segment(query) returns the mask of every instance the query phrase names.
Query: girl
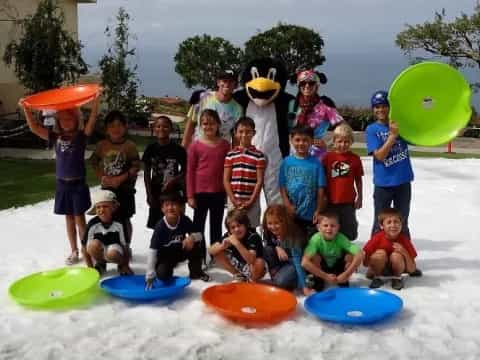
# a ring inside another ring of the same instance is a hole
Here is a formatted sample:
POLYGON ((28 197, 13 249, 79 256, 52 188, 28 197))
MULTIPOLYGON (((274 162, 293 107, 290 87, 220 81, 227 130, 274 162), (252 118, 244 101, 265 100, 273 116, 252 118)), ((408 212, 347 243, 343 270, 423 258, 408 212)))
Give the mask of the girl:
POLYGON ((185 195, 184 192, 186 165, 187 157, 185 149, 181 146, 170 141, 170 135, 173 129, 173 124, 170 118, 166 116, 159 116, 155 121, 153 125, 153 131, 157 141, 147 146, 143 155, 142 160, 144 164, 144 179, 147 196, 147 202, 149 206, 149 215, 147 223, 147 227, 154 229, 156 224, 163 216, 160 206, 160 196, 165 192, 177 192, 183 199, 185 195))
POLYGON ((229 272, 234 276, 234 280, 249 281, 257 281, 263 277, 265 273, 265 262, 262 257, 263 253, 262 244, 260 236, 251 228, 247 212, 241 209, 234 209, 228 212, 225 223, 228 232, 221 243, 215 243, 209 248, 209 252, 225 270, 229 272))
POLYGON ((19 103, 24 109, 27 123, 33 133, 55 146, 56 160, 56 186, 54 214, 65 215, 67 235, 72 253, 66 259, 67 266, 79 262, 79 253, 77 243, 77 236, 82 239, 85 232, 86 224, 84 212, 91 206, 89 189, 86 183, 86 171, 84 158, 87 141, 87 137, 93 133, 95 127, 100 91, 94 101, 88 122, 83 129, 80 125, 81 119, 81 114, 78 108, 62 110, 56 113, 56 131, 50 131, 35 120, 31 109, 23 105, 23 100, 19 103))
MULTIPOLYGON (((223 212, 226 198, 225 191, 223 185, 223 170, 224 160, 226 155, 230 149, 230 144, 225 140, 220 137, 220 119, 216 110, 206 109, 200 115, 201 138, 190 145, 188 149, 187 168, 187 196, 189 206, 194 209, 194 214, 193 221, 195 229, 204 233, 206 217, 208 212, 210 212, 210 244, 221 241, 223 212)), ((206 253, 206 247, 205 240, 203 240, 203 253, 205 259, 206 253)))
POLYGON ((290 102, 289 107, 290 128, 301 125, 310 127, 314 129, 314 143, 310 150, 311 155, 316 157, 321 161, 328 147, 323 139, 330 125, 336 125, 344 120, 338 113, 335 104, 332 99, 326 96, 319 96, 318 92, 321 84, 325 84, 327 81, 325 74, 316 72, 313 70, 305 70, 297 72, 296 81, 299 90, 296 99, 290 102))
POLYGON ((274 285, 290 290, 297 288, 302 289, 305 295, 308 295, 311 291, 305 287, 305 273, 301 265, 304 244, 305 242, 296 228, 284 205, 275 204, 269 206, 264 213, 263 222, 263 233, 265 245, 264 252, 264 258, 268 265, 270 275, 274 285))

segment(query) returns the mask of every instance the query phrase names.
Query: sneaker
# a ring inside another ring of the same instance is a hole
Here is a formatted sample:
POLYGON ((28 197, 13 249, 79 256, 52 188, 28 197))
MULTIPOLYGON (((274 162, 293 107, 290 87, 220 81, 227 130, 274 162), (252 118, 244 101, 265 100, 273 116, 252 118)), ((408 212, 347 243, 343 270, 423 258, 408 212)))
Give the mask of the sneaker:
POLYGON ((384 281, 380 278, 376 277, 371 282, 369 286, 369 288, 374 289, 382 287, 384 285, 384 281))
POLYGON ((248 279, 244 274, 238 273, 234 275, 233 276, 232 282, 236 283, 243 282, 248 282, 248 279))
POLYGON ((400 290, 404 287, 404 283, 402 278, 392 278, 391 283, 391 285, 392 289, 396 290, 400 290))
POLYGON ((314 289, 315 283, 314 276, 311 274, 310 274, 306 276, 305 281, 305 287, 309 289, 314 289))
POLYGON ((106 262, 97 262, 94 266, 94 267, 100 275, 102 275, 106 272, 107 266, 106 262))
POLYGON ((423 273, 420 269, 416 268, 413 272, 409 273, 409 276, 414 277, 420 277, 424 274, 423 273))
POLYGON ((191 280, 201 280, 205 282, 206 282, 210 281, 210 277, 206 272, 202 271, 198 273, 191 273, 189 277, 190 277, 191 280))
POLYGON ((78 250, 74 250, 76 251, 72 251, 72 253, 67 257, 65 261, 66 265, 73 265, 79 262, 79 254, 78 250))

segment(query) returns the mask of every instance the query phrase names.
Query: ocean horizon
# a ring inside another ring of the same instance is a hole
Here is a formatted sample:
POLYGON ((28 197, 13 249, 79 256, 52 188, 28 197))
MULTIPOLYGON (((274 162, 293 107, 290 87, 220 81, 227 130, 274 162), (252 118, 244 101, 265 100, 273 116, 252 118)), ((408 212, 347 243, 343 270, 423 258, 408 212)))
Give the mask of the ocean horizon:
MULTIPOLYGON (((383 89, 387 90, 397 75, 411 64, 411 60, 399 51, 395 51, 371 53, 354 52, 350 53, 333 53, 325 52, 326 61, 318 69, 326 74, 328 79, 327 84, 322 85, 320 93, 331 97, 339 105, 348 105, 360 107, 369 107, 369 100, 372 93, 377 90, 383 89)), ((180 97, 188 100, 191 93, 195 88, 189 89, 184 85, 181 78, 175 71, 174 54, 157 49, 137 49, 135 60, 138 66, 137 73, 140 80, 139 94, 157 97, 180 97)), ((95 71, 97 62, 102 53, 85 53, 85 59, 91 66, 91 71, 95 71)), ((478 81, 478 72, 471 68, 464 68, 460 70, 469 82, 478 81)), ((472 97, 472 105, 478 109, 480 104, 480 94, 476 93, 472 97)), ((286 90, 294 96, 297 91, 296 87, 288 85, 286 90)))

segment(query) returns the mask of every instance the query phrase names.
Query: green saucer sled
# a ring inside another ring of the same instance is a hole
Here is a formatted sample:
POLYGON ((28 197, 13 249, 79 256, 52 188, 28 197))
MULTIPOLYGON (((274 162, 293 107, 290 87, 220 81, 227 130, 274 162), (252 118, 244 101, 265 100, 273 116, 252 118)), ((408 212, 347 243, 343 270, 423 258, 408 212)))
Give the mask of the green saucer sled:
POLYGON ((58 269, 36 273, 20 279, 13 283, 9 289, 9 293, 13 300, 26 307, 49 309, 73 307, 80 304, 87 299, 89 294, 95 289, 99 279, 99 274, 95 269, 80 267, 67 267, 58 269))
POLYGON ((447 64, 435 62, 424 62, 409 67, 398 75, 389 89, 390 118, 398 122, 401 137, 413 144, 423 146, 435 146, 447 143, 457 136, 458 132, 466 126, 470 119, 472 111, 470 102, 471 96, 471 88, 460 72, 447 64))

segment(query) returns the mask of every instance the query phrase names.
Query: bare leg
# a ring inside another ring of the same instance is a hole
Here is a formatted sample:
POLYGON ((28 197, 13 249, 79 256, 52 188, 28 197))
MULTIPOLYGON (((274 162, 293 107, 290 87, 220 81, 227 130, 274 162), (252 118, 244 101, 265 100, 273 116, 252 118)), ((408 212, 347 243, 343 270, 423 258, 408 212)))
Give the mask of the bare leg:
POLYGON ((79 239, 83 239, 85 234, 86 226, 86 222, 85 215, 77 215, 75 216, 74 217, 75 223, 78 230, 78 237, 79 239))
POLYGON ((89 255, 93 258, 95 263, 100 262, 106 262, 106 260, 104 254, 104 248, 100 241, 94 239, 90 241, 89 241, 87 245, 87 251, 89 255))
POLYGON ((239 274, 239 271, 233 266, 229 260, 225 255, 224 251, 219 251, 214 257, 216 262, 222 266, 222 267, 233 275, 239 274))
POLYGON ((397 252, 393 252, 390 256, 390 260, 392 268, 393 275, 397 277, 400 277, 403 272, 404 272, 406 267, 405 264, 405 260, 402 254, 401 254, 397 252))
POLYGON ((373 273, 374 276, 381 276, 387 263, 387 253, 383 250, 377 250, 371 255, 369 260, 368 262, 369 268, 369 272, 373 273))
POLYGON ((72 253, 76 251, 78 251, 77 242, 77 237, 75 221, 75 216, 71 215, 65 215, 66 223, 67 236, 68 238, 72 253))

